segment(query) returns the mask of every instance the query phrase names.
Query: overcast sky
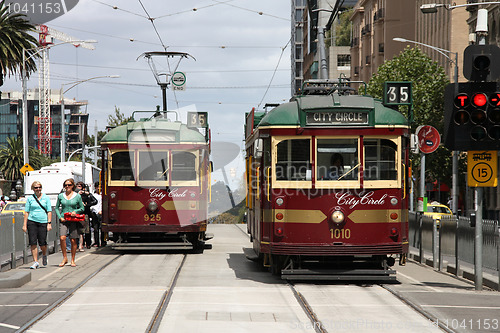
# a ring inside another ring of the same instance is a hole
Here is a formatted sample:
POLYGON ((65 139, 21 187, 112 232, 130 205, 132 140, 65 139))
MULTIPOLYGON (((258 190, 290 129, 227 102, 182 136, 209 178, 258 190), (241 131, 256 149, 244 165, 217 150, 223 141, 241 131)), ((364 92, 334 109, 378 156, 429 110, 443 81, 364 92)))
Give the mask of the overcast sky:
MULTIPOLYGON (((265 103, 274 103, 286 101, 290 98, 290 1, 238 0, 182 0, 81 0, 72 10, 58 18, 46 23, 50 27, 82 40, 97 40, 95 51, 76 47, 69 44, 56 46, 49 50, 51 88, 59 90, 63 84, 102 75, 117 75, 121 77, 94 80, 80 84, 67 92, 64 97, 88 101, 89 133, 93 134, 96 120, 100 131, 106 127, 108 115, 114 113, 115 106, 128 117, 135 110, 154 110, 156 106, 162 104, 161 91, 155 80, 146 60, 139 56, 147 51, 168 51, 187 52, 197 60, 183 59, 177 69, 187 74, 187 90, 182 92, 167 91, 169 109, 182 108, 208 112, 214 140, 235 142, 242 142, 244 114, 253 107, 262 108, 265 103), (148 16, 153 18, 154 26, 148 16)), ((5 79, 2 91, 21 90, 21 82, 17 76, 5 79)), ((178 58, 171 60, 169 70, 165 58, 158 58, 157 65, 165 71, 173 71, 178 58)), ((28 83, 28 89, 38 88, 38 75, 33 75, 28 83)))

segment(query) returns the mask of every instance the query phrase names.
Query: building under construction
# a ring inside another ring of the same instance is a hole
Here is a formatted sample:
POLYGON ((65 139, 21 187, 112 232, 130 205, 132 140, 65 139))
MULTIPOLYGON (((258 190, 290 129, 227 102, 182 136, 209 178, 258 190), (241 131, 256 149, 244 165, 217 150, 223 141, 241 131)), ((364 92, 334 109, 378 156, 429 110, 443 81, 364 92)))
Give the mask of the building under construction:
MULTIPOLYGON (((82 143, 87 126, 89 116, 87 110, 88 101, 69 99, 65 98, 64 103, 64 131, 66 138, 66 158, 74 151, 82 147, 82 143)), ((6 145, 8 137, 22 137, 22 92, 12 91, 14 92, 2 92, 2 98, 0 102, 0 115, 2 122, 0 125, 0 145, 6 145)), ((51 90, 50 95, 50 144, 47 156, 54 159, 61 157, 61 111, 60 90, 51 90)), ((28 114, 28 145, 39 149, 40 145, 39 122, 39 89, 28 90, 27 98, 28 102, 27 106, 28 114)))

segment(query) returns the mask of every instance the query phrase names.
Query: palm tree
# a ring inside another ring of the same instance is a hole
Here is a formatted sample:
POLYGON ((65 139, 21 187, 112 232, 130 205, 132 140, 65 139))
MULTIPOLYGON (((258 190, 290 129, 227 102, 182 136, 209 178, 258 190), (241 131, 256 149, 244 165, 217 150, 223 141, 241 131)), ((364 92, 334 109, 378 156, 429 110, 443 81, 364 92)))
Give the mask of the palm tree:
MULTIPOLYGON (((24 165, 23 152, 23 144, 22 137, 15 138, 13 137, 7 137, 7 146, 0 146, 0 170, 3 174, 5 179, 12 180, 23 179, 20 169, 24 165)), ((33 147, 29 146, 29 157, 30 165, 36 170, 43 166, 43 158, 40 152, 33 147)))
POLYGON ((9 71, 9 75, 21 71, 23 59, 23 50, 26 50, 26 74, 36 71, 36 67, 35 58, 39 56, 34 49, 39 45, 37 39, 28 33, 35 31, 35 26, 25 19, 25 15, 21 14, 13 14, 9 13, 9 7, 5 5, 5 0, 0 0, 0 78, 3 84, 3 78, 9 71))

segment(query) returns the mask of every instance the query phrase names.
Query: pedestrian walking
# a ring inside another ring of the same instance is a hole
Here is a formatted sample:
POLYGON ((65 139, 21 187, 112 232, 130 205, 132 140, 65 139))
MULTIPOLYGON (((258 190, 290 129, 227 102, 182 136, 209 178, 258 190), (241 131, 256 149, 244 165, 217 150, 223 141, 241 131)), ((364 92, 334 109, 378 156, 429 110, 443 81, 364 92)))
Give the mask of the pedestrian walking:
POLYGON ((84 207, 85 221, 84 230, 85 230, 84 234, 80 236, 80 241, 79 248, 82 253, 83 251, 83 246, 85 246, 90 250, 91 246, 90 219, 92 215, 91 208, 99 202, 97 200, 89 190, 84 183, 80 181, 76 183, 76 190, 81 196, 84 207))
POLYGON ((47 266, 48 262, 47 257, 47 232, 52 229, 51 223, 52 215, 51 203, 49 197, 42 193, 42 184, 38 181, 34 181, 31 186, 31 188, 34 192, 33 196, 28 196, 26 200, 24 216, 23 231, 28 233, 29 242, 34 262, 30 268, 35 269, 39 268, 38 255, 38 245, 40 246, 42 253, 42 262, 43 266, 47 266))
POLYGON ((71 241, 71 266, 73 267, 77 266, 75 261, 77 246, 77 240, 79 237, 79 222, 67 221, 64 216, 65 213, 70 213, 71 217, 76 217, 76 214, 81 214, 84 212, 84 208, 81 196, 74 191, 75 187, 74 179, 70 178, 63 182, 64 191, 58 195, 55 208, 56 215, 60 222, 60 245, 63 256, 63 260, 59 266, 61 267, 65 266, 68 262, 66 246, 66 238, 69 233, 70 243, 71 241))

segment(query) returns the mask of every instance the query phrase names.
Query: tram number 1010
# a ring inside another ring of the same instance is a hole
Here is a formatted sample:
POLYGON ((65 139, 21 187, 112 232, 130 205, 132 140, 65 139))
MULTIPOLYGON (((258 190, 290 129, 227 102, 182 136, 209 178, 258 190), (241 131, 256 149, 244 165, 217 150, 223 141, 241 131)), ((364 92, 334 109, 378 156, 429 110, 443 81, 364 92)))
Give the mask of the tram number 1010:
POLYGON ((331 238, 334 239, 349 239, 351 236, 351 230, 349 229, 330 229, 331 238))

